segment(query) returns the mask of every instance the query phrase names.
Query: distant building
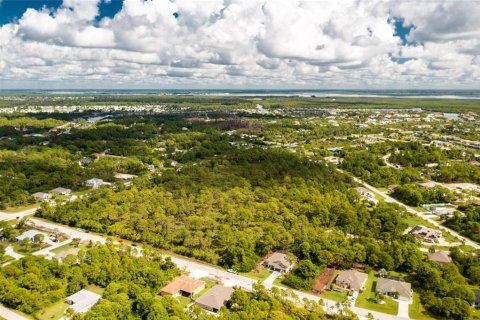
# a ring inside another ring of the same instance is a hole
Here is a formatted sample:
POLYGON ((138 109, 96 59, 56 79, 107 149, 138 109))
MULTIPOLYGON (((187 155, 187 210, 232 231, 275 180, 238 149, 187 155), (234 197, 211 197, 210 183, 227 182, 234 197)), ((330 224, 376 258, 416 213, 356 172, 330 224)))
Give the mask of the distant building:
POLYGON ((107 185, 111 185, 111 183, 109 182, 105 182, 104 180, 96 178, 94 178, 86 181, 85 184, 87 187, 91 187, 95 189, 100 187, 103 186, 107 185))
POLYGON ((418 225, 411 229, 409 233, 415 236, 422 237, 425 241, 430 242, 438 242, 438 241, 442 236, 442 235, 441 231, 426 227, 421 225, 418 225))
POLYGON ((213 287, 203 295, 195 301, 196 304, 205 309, 212 312, 218 312, 222 306, 226 306, 228 302, 229 302, 234 291, 234 289, 230 287, 227 287, 219 285, 216 285, 213 287))
POLYGON ((338 165, 340 162, 340 158, 338 157, 332 156, 328 156, 330 157, 324 157, 324 160, 331 163, 338 165))
POLYGON ((452 260, 449 256, 447 252, 443 251, 435 251, 437 252, 427 254, 427 258, 432 261, 434 261, 441 264, 447 264, 452 262, 452 260))
POLYGON ((396 297, 398 294, 398 299, 404 301, 410 301, 412 294, 411 285, 410 283, 384 278, 378 278, 376 285, 376 291, 391 297, 396 297))
POLYGON ((423 207, 427 210, 432 214, 436 215, 440 217, 444 216, 448 217, 452 216, 455 212, 456 210, 454 207, 446 205, 424 205, 423 207))
POLYGON ((121 173, 116 173, 114 176, 115 178, 123 180, 130 180, 137 177, 136 175, 121 173))
POLYGON ((360 195, 365 197, 368 200, 376 204, 379 202, 378 200, 373 193, 369 190, 363 187, 357 187, 356 190, 360 195))
POLYGON ((49 198, 50 200, 51 195, 47 193, 41 192, 37 192, 30 195, 37 201, 42 201, 40 202, 47 201, 49 198))
POLYGON ((472 307, 474 307, 476 309, 480 309, 480 290, 473 290, 474 294, 475 294, 475 298, 472 302, 472 307))
POLYGON ((368 276, 366 273, 360 272, 356 270, 345 270, 347 271, 342 271, 339 275, 336 280, 336 285, 343 288, 358 291, 364 290, 363 289, 368 276))
POLYGON ((71 190, 66 188, 59 187, 54 189, 53 189, 49 192, 52 193, 60 195, 69 195, 71 194, 71 190))
POLYGON ((100 295, 85 289, 82 289, 76 293, 66 298, 66 303, 70 305, 69 308, 73 310, 76 313, 83 313, 88 311, 96 304, 102 299, 100 295))
POLYGON ((180 295, 184 296, 191 297, 200 293, 205 287, 205 282, 203 281, 194 279, 186 276, 182 276, 174 280, 160 290, 162 294, 173 295, 180 295))
POLYGON ((275 252, 269 256, 264 262, 265 266, 274 271, 282 272, 287 273, 293 268, 294 262, 289 258, 287 254, 278 252, 275 252))
POLYGON ((46 234, 36 230, 31 229, 26 231, 20 235, 16 237, 16 240, 20 242, 21 241, 25 239, 29 239, 32 243, 33 242, 36 235, 40 234, 46 236, 46 234))
POLYGON ((89 164, 92 163, 92 159, 87 157, 84 157, 79 160, 79 165, 80 165, 84 166, 89 164))
POLYGON ((53 257, 53 259, 58 261, 63 262, 63 261, 68 255, 72 255, 77 256, 80 250, 80 248, 71 248, 67 250, 56 254, 53 257))

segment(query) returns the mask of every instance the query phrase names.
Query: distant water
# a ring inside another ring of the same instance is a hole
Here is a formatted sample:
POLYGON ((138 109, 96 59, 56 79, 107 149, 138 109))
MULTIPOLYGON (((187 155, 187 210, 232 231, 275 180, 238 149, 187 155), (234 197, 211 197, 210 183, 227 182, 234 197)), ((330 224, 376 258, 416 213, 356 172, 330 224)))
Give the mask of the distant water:
POLYGON ((28 95, 160 95, 165 94, 188 95, 202 95, 260 97, 271 96, 331 97, 361 97, 384 98, 426 98, 449 99, 480 99, 480 90, 312 90, 289 90, 285 89, 281 90, 258 89, 254 90, 244 89, 240 90, 226 89, 199 90, 195 89, 141 90, 93 90, 74 89, 70 90, 0 90, 0 95, 13 95, 17 94, 28 95))

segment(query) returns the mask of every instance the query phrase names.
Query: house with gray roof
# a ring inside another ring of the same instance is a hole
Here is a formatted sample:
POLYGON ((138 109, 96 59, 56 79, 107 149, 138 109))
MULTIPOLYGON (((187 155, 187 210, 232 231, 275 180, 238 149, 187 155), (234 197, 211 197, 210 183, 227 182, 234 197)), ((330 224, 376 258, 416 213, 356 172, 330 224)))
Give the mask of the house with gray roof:
POLYGON ((410 301, 412 294, 411 283, 403 282, 391 279, 383 278, 378 278, 376 285, 376 291, 391 297, 397 297, 398 294, 398 300, 406 301, 410 301))
POLYGON ((345 270, 340 273, 337 278, 335 284, 340 287, 351 290, 360 291, 363 289, 368 276, 366 273, 360 272, 356 270, 345 270))
POLYGON ((16 237, 16 240, 20 242, 21 241, 25 239, 29 239, 32 243, 34 240, 35 236, 39 234, 44 235, 44 237, 48 237, 47 236, 46 234, 36 230, 32 229, 26 231, 20 235, 16 237))
POLYGON ((451 259, 446 251, 437 251, 433 253, 428 253, 427 256, 428 260, 437 262, 438 263, 443 264, 447 264, 452 262, 452 259, 451 259))
POLYGON ((273 271, 288 273, 293 268, 294 264, 294 262, 287 254, 279 252, 275 252, 269 256, 265 259, 264 265, 273 271))
POLYGON ((195 301, 196 304, 205 309, 212 312, 218 312, 222 306, 226 306, 230 299, 234 291, 234 289, 230 287, 226 287, 221 285, 215 285, 208 291, 203 295, 195 301))

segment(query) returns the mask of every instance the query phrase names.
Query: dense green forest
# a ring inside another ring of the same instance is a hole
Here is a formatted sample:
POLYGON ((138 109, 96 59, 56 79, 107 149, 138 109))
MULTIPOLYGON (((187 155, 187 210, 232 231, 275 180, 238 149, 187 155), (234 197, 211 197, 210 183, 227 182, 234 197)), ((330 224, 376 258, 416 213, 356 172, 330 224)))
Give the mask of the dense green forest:
POLYGON ((175 265, 168 260, 164 260, 156 254, 135 257, 127 250, 119 250, 110 244, 106 246, 96 246, 80 252, 78 257, 71 256, 63 263, 35 256, 27 256, 0 269, 0 302, 4 305, 24 312, 28 314, 32 314, 55 302, 65 298, 90 284, 106 287, 116 283, 124 282, 139 286, 151 292, 156 292, 175 276, 180 273, 175 265))
POLYGON ((445 226, 446 226, 475 241, 480 242, 480 206, 470 205, 462 206, 458 208, 463 214, 456 213, 453 217, 449 218, 444 222, 445 226))

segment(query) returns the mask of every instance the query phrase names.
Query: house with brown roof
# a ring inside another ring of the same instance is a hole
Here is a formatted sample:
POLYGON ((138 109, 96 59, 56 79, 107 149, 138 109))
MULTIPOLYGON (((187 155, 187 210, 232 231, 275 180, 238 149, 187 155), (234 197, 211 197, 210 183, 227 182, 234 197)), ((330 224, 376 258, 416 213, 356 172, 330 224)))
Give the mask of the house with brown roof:
POLYGON ((325 268, 320 274, 315 281, 313 289, 314 294, 315 293, 320 293, 327 289, 329 285, 330 285, 334 278, 336 273, 336 270, 332 268, 325 268))
POLYGON ((348 270, 342 271, 339 275, 336 280, 336 285, 343 288, 351 290, 360 291, 363 289, 368 276, 366 273, 361 272, 351 269, 353 270, 348 270))
POLYGON ((198 280, 185 276, 181 276, 170 283, 161 289, 161 294, 170 295, 180 295, 184 296, 191 297, 200 293, 205 287, 205 281, 198 280))
POLYGON ((213 287, 203 295, 195 301, 196 304, 205 309, 212 312, 218 312, 222 306, 226 306, 228 302, 229 302, 234 291, 234 289, 230 287, 226 287, 221 285, 216 285, 213 287))
POLYGON ((452 262, 452 259, 451 259, 446 251, 435 251, 437 252, 427 254, 427 258, 432 261, 434 261, 441 264, 447 264, 452 262))
POLYGON ((264 264, 265 266, 273 271, 288 273, 293 267, 294 266, 294 262, 292 260, 287 254, 279 252, 275 252, 266 258, 264 264))

